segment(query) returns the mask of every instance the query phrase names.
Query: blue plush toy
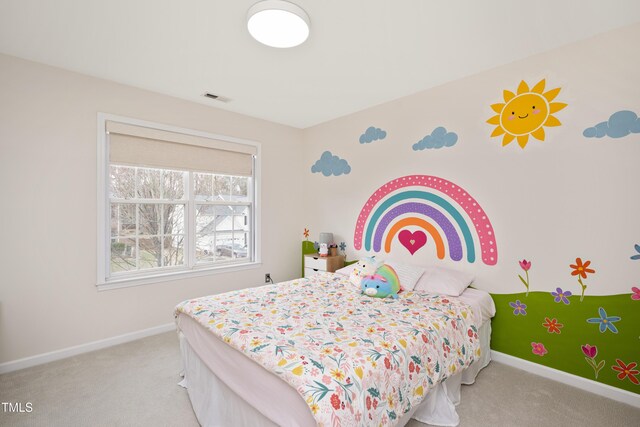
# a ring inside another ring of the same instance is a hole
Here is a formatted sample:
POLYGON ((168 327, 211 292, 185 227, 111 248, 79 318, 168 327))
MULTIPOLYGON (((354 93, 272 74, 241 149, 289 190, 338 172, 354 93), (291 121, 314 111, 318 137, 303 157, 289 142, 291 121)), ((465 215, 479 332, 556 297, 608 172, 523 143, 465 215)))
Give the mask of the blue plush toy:
POLYGON ((371 297, 382 298, 391 297, 397 300, 400 289, 399 280, 397 274, 393 268, 385 264, 376 270, 374 275, 365 276, 362 280, 362 293, 371 297))

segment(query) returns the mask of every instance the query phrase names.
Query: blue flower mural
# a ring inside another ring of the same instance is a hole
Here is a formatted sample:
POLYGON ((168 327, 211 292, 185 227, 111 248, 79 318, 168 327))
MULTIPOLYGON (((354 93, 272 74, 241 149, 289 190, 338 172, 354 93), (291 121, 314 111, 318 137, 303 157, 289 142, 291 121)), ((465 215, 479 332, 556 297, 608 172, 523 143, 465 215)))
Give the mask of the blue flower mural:
POLYGON ((588 323, 599 323, 599 331, 603 334, 608 328, 612 332, 617 334, 619 332, 613 322, 621 321, 621 317, 617 316, 607 316, 605 309, 599 306, 599 317, 586 319, 588 323))

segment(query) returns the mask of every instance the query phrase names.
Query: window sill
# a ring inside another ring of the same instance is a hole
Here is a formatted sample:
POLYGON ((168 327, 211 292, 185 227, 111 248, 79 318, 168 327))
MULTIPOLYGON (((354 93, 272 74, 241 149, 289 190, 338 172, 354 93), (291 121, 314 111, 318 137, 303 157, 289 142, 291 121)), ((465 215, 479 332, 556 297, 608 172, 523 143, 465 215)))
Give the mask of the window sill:
POLYGON ((97 284, 98 291, 105 291, 164 282, 225 273, 253 269, 261 266, 261 262, 248 262, 248 263, 202 268, 186 271, 167 272, 158 274, 152 276, 136 277, 131 277, 113 278, 97 284))

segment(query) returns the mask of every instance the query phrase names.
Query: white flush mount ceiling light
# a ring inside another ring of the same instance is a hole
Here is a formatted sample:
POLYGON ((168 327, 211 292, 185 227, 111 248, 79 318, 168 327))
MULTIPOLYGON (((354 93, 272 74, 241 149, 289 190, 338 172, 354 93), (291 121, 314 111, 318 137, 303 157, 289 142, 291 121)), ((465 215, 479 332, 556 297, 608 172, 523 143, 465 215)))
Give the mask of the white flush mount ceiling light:
POLYGON ((301 44, 308 38, 309 32, 310 21, 308 16, 304 10, 295 4, 281 0, 264 0, 253 5, 248 12, 248 30, 252 37, 261 43, 271 47, 282 48, 288 48, 297 46, 301 44))

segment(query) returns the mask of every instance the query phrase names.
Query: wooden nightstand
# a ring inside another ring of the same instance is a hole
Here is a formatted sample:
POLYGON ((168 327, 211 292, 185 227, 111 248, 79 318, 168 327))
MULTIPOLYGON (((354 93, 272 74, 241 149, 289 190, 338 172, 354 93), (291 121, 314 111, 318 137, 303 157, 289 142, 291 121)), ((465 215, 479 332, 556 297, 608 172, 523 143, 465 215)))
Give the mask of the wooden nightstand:
POLYGON ((321 257, 317 254, 308 254, 304 256, 304 277, 306 278, 318 272, 334 272, 338 269, 344 267, 344 256, 340 255, 324 257, 321 257))

